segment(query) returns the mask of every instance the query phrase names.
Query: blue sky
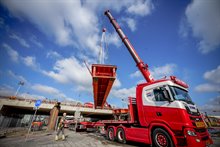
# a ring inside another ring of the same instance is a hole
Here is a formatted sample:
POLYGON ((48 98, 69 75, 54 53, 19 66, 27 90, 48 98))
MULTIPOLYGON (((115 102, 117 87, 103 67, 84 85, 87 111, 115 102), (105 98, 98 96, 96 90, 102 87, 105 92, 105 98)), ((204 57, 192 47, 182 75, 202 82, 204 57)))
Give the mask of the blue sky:
POLYGON ((0 89, 1 95, 13 95, 17 89, 19 81, 24 81, 25 85, 21 87, 18 95, 29 98, 40 98, 45 97, 51 99, 59 99, 60 101, 73 100, 84 102, 88 102, 93 101, 91 78, 83 62, 85 59, 90 65, 98 61, 99 47, 103 27, 108 28, 106 33, 108 48, 105 52, 105 63, 110 64, 117 65, 117 79, 107 101, 111 104, 118 106, 126 106, 121 101, 121 99, 135 94, 135 87, 137 83, 143 82, 143 78, 138 71, 136 65, 111 25, 107 17, 103 14, 105 10, 110 9, 112 13, 144 62, 148 64, 149 68, 155 79, 161 78, 165 76, 175 75, 186 82, 190 85, 189 91, 194 102, 204 111, 217 115, 213 110, 219 110, 220 100, 219 94, 220 88, 220 15, 219 10, 220 4, 218 0, 206 1, 197 0, 191 1, 167 1, 157 0, 153 1, 147 0, 126 0, 116 1, 86 0, 48 1, 23 0, 18 2, 14 0, 2 0, 0 4, 0 89))

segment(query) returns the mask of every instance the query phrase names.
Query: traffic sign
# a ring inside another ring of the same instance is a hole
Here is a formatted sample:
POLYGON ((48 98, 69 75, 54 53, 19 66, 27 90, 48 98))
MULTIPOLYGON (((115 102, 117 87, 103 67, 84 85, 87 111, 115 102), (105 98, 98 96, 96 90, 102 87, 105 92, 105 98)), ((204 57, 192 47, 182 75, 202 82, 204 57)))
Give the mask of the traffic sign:
POLYGON ((41 105, 42 101, 40 100, 36 100, 35 103, 35 107, 39 107, 41 105))

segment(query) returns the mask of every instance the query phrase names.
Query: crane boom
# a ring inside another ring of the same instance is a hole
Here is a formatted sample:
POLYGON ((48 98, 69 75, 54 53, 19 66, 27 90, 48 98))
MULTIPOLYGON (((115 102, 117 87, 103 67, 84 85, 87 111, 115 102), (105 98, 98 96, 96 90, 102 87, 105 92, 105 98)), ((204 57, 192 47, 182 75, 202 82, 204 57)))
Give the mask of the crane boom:
POLYGON ((136 52, 134 48, 127 37, 122 30, 119 25, 111 14, 109 10, 107 10, 106 12, 105 10, 105 15, 107 16, 114 27, 116 31, 120 37, 122 41, 125 45, 133 58, 137 65, 137 66, 147 82, 153 82, 154 80, 151 75, 148 69, 148 65, 143 62, 136 52))

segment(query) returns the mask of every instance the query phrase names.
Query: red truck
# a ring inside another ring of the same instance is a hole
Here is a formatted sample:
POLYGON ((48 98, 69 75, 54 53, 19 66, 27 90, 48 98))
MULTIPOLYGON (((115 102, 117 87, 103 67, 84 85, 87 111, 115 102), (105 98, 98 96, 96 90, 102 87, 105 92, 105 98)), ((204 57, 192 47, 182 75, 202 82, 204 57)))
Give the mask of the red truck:
POLYGON ((122 143, 126 143, 127 140, 132 141, 141 142, 159 147, 174 147, 178 146, 185 147, 193 147, 197 146, 200 147, 207 146, 213 143, 198 109, 190 97, 188 93, 188 85, 174 76, 158 80, 154 80, 151 75, 148 69, 148 65, 144 64, 144 63, 138 55, 130 42, 123 32, 118 24, 111 14, 109 10, 104 13, 109 19, 118 34, 127 48, 136 63, 138 68, 146 80, 146 83, 139 84, 136 88, 136 98, 129 98, 128 117, 123 120, 104 120, 100 122, 104 124, 106 131, 107 138, 112 141, 116 140, 122 143))

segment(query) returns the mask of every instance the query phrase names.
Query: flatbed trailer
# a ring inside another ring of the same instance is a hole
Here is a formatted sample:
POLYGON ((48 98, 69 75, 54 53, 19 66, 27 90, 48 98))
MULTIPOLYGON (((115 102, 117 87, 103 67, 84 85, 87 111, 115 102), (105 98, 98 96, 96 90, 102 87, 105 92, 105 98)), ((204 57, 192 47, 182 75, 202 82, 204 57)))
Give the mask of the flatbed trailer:
POLYGON ((129 117, 122 119, 117 119, 119 118, 108 120, 102 120, 95 122, 91 122, 85 121, 78 123, 83 126, 81 127, 83 128, 93 128, 102 126, 106 128, 111 125, 116 126, 121 124, 128 125, 133 125, 135 126, 137 122, 137 117, 137 113, 136 109, 138 109, 133 105, 137 105, 135 104, 134 103, 135 98, 131 97, 129 97, 129 102, 130 104, 128 105, 128 109, 115 109, 111 111, 113 111, 113 115, 118 115, 122 114, 121 115, 125 114, 129 117))

